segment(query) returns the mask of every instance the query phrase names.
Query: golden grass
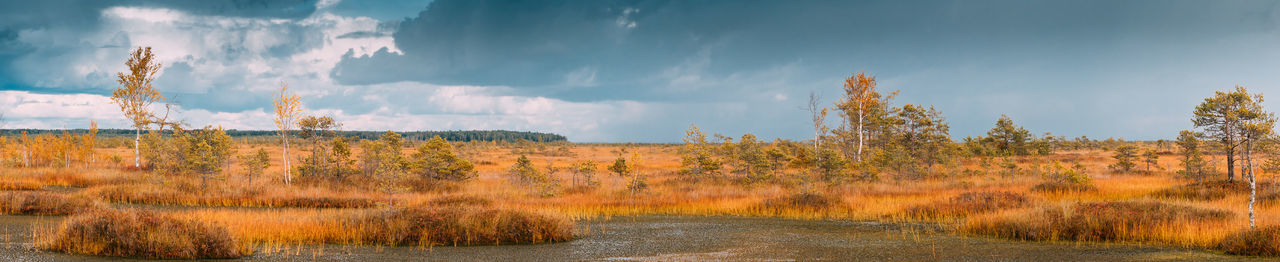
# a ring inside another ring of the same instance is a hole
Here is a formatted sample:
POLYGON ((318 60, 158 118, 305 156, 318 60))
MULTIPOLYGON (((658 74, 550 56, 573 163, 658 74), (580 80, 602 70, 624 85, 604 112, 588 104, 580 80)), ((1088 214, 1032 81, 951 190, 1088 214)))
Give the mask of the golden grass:
POLYGON ((37 182, 29 180, 8 180, 4 181, 0 181, 0 190, 39 190, 43 189, 43 185, 37 182))
POLYGON ((970 192, 961 194, 946 201, 940 201, 908 208, 904 212, 907 216, 919 218, 946 217, 956 217, 1001 210, 1016 209, 1029 206, 1032 202, 1026 195, 1019 193, 1003 191, 996 192, 970 192))
POLYGON ((91 199, 83 197, 73 196, 67 196, 60 194, 45 192, 38 192, 23 191, 19 192, 0 192, 0 213, 14 215, 68 215, 99 208, 99 205, 91 199))
POLYGON ((572 221, 563 216, 536 211, 505 208, 445 206, 444 207, 425 206, 405 208, 344 209, 302 209, 241 211, 231 210, 195 210, 175 212, 175 216, 227 225, 233 234, 246 241, 266 245, 286 243, 365 245, 400 245, 421 246, 538 243, 570 240, 574 235, 572 221))
POLYGON ((1221 228, 1233 214, 1227 211, 1149 201, 1123 201, 1118 202, 1096 202, 1054 205, 1018 212, 1004 212, 991 216, 983 216, 965 221, 958 230, 965 233, 996 236, 1022 240, 1057 241, 1137 241, 1197 247, 1210 247, 1217 241, 1188 237, 1177 231, 1190 232, 1209 230, 1221 228))
POLYGON ((1280 226, 1271 226, 1251 230, 1247 230, 1233 234, 1223 239, 1217 248, 1224 251, 1229 254, 1261 256, 1280 256, 1280 226))
MULTIPOLYGON (((1215 249, 1229 236, 1247 230, 1246 195, 1231 190, 1220 197, 1174 197, 1157 193, 1187 184, 1173 175, 1175 157, 1161 157, 1157 170, 1143 176, 1108 172, 1109 151, 1065 151, 1046 156, 1023 156, 1011 158, 1025 169, 1058 161, 1081 163, 1088 174, 1093 174, 1093 190, 1031 190, 1045 181, 1032 173, 1003 177, 998 170, 986 170, 975 175, 932 180, 886 180, 872 183, 826 184, 801 184, 791 173, 776 182, 744 186, 731 182, 735 177, 689 181, 676 174, 680 159, 672 145, 628 146, 628 152, 640 152, 639 171, 647 177, 650 187, 641 193, 625 189, 627 180, 603 171, 597 175, 603 184, 592 190, 565 190, 553 196, 530 195, 528 190, 506 182, 505 172, 518 156, 508 148, 488 147, 471 155, 477 162, 478 179, 454 185, 456 190, 399 194, 391 197, 353 185, 327 184, 285 186, 280 181, 280 148, 268 147, 274 160, 266 176, 247 182, 235 166, 227 171, 227 178, 202 188, 190 177, 169 177, 111 169, 19 169, 15 172, 0 172, 5 181, 31 181, 38 184, 87 187, 79 195, 108 202, 215 207, 304 207, 266 210, 247 209, 163 211, 180 218, 226 225, 230 233, 248 243, 264 246, 300 243, 321 243, 363 245, 443 245, 460 239, 459 244, 509 243, 489 232, 508 232, 499 225, 512 224, 490 217, 544 217, 554 225, 537 234, 526 234, 528 242, 568 240, 560 232, 577 219, 607 216, 653 215, 715 216, 719 215, 822 219, 934 222, 963 233, 1052 241, 1114 241, 1215 249), (1127 206, 1114 210, 1132 210, 1158 222, 1133 223, 1080 215, 1081 203, 1111 203, 1156 203, 1154 208, 1127 206), (449 222, 467 229, 447 236, 413 233, 412 229, 426 224, 404 222, 425 217, 435 219, 460 218, 449 222), (381 205, 387 201, 418 208, 419 213, 396 215, 381 205), (1225 217, 1204 216, 1181 208, 1227 213, 1225 217)), ((570 148, 571 156, 528 155, 540 169, 548 163, 559 166, 582 160, 611 163, 618 145, 577 145, 570 148)), ((1280 226, 1280 208, 1257 206, 1259 226, 1280 226)), ((978 159, 966 159, 956 168, 981 170, 978 159)), ((570 173, 562 172, 552 175, 562 181, 570 181, 570 173)))
POLYGON ((41 249, 80 254, 108 256, 171 259, 218 258, 235 258, 250 254, 252 250, 244 247, 222 226, 205 222, 187 219, 180 219, 158 212, 143 210, 115 210, 105 209, 77 215, 69 218, 57 227, 56 231, 38 236, 36 246, 41 249))
POLYGON ((357 193, 352 192, 342 193, 320 188, 314 188, 287 190, 272 190, 260 188, 242 188, 230 190, 191 188, 185 191, 177 187, 146 184, 133 184, 95 187, 85 190, 83 194, 114 203, 146 204, 186 206, 251 207, 294 207, 317 208, 359 208, 376 206, 380 200, 363 192, 357 193))
POLYGON ((756 205, 753 205, 747 212, 757 214, 765 214, 775 216, 782 216, 788 213, 806 213, 827 215, 832 213, 846 211, 847 209, 843 200, 838 198, 810 192, 803 192, 794 195, 767 199, 756 205))

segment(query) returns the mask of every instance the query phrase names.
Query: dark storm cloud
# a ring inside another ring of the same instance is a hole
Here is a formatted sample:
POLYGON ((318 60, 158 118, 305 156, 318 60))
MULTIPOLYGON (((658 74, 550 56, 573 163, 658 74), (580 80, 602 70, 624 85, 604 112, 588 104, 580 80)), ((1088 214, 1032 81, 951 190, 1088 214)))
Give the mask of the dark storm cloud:
POLYGON ((219 1, 178 1, 156 0, 137 0, 134 4, 141 6, 167 8, 186 11, 198 15, 236 17, 262 18, 266 17, 275 18, 298 19, 307 17, 316 11, 316 0, 241 0, 219 1))
MULTIPOLYGON (((1158 129, 1178 130, 1186 123, 1178 118, 1187 102, 1235 84, 1278 84, 1257 71, 1277 65, 1266 58, 1275 54, 1280 13, 1273 1, 778 1, 439 1, 401 23, 394 40, 403 54, 382 51, 369 56, 347 56, 331 74, 345 85, 411 81, 455 85, 507 85, 522 93, 580 101, 627 99, 660 102, 685 101, 743 101, 758 104, 772 97, 799 99, 812 89, 834 98, 843 77, 862 69, 881 77, 883 90, 903 89, 899 103, 934 104, 950 116, 958 136, 980 134, 1002 113, 1009 113, 1039 130, 1071 134, 1097 133, 1101 136, 1168 136, 1158 129), (573 85, 575 72, 592 80, 587 87, 573 85), (1100 121, 1092 126, 1060 119, 1100 121), (1128 103, 1111 98, 1125 93, 1128 103), (1136 126, 1136 120, 1158 121, 1136 126), (1049 99, 1050 103, 1027 102, 1049 99)), ((723 119, 742 120, 716 128, 736 130, 769 129, 777 124, 744 121, 786 109, 749 107, 723 119)), ((803 133, 793 128, 768 135, 793 136, 803 133)), ((710 121, 708 117, 693 117, 688 121, 710 121)))
POLYGON ((655 87, 673 85, 660 76, 667 70, 690 70, 678 66, 707 55, 698 77, 713 78, 768 69, 779 64, 796 63, 815 76, 839 76, 857 69, 871 68, 880 73, 918 70, 923 66, 942 66, 973 62, 999 62, 1041 59, 1088 65, 1096 58, 1145 44, 1200 42, 1222 35, 1270 29, 1269 11, 1275 8, 1268 2, 1236 2, 1228 7, 1205 2, 1143 1, 738 1, 496 1, 436 1, 416 17, 404 20, 394 35, 402 54, 379 52, 370 57, 347 57, 333 72, 334 77, 344 84, 373 84, 408 80, 444 84, 528 86, 533 93, 579 100, 618 99, 670 99, 687 93, 655 87), (562 88, 569 74, 582 69, 594 70, 595 82, 608 89, 562 88), (1135 38, 1152 42, 1125 42, 1135 38))

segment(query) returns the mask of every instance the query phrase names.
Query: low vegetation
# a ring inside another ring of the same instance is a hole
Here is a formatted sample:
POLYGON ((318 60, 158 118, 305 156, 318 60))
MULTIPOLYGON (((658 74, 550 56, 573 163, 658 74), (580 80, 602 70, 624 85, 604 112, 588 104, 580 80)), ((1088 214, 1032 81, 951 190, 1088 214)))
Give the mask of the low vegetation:
POLYGON ((1280 226, 1270 226, 1257 229, 1243 231, 1229 236, 1223 239, 1217 248, 1224 251, 1229 254, 1257 256, 1280 256, 1280 226))
POLYGON ((1141 241, 1160 234, 1164 230, 1181 222, 1187 222, 1202 225, 1220 224, 1231 217, 1231 212, 1155 202, 1122 202, 1103 202, 1081 203, 1063 206, 1047 206, 1031 212, 1007 213, 996 216, 981 217, 967 221, 961 226, 961 231, 973 234, 997 236, 1022 240, 1058 241, 1141 241))
POLYGON ((11 181, 0 181, 0 190, 39 190, 43 189, 43 185, 39 183, 33 181, 27 180, 13 180, 11 181))
POLYGON ((103 209, 70 217, 49 234, 37 236, 36 246, 41 249, 80 254, 125 257, 167 259, 228 258, 235 258, 247 255, 252 252, 232 236, 224 226, 193 220, 175 218, 155 211, 139 210, 117 210, 103 209))
MULTIPOLYGON (((1248 183, 1229 181, 1206 181, 1186 184, 1165 189, 1153 193, 1153 196, 1165 198, 1183 199, 1190 200, 1204 200, 1209 201, 1222 199, 1232 194, 1247 194, 1249 187, 1248 183)), ((1272 183, 1260 183, 1258 186, 1259 190, 1263 192, 1271 192, 1272 183)), ((1270 195, 1267 193, 1263 193, 1262 195, 1270 195)))
POLYGON ((141 184, 129 185, 107 186, 86 189, 82 194, 114 203, 190 206, 253 207, 289 207, 312 208, 359 208, 375 206, 383 200, 358 193, 342 193, 324 189, 296 190, 285 191, 260 188, 220 188, 201 191, 196 187, 186 191, 180 188, 141 184))
POLYGON ((759 204, 755 205, 751 208, 751 212, 773 216, 782 216, 788 213, 827 214, 841 210, 847 210, 844 201, 838 197, 822 194, 810 192, 803 192, 797 194, 763 200, 759 204))
POLYGON ((972 192, 964 193, 944 201, 940 201, 908 208, 905 212, 906 216, 927 218, 936 217, 955 217, 1001 210, 1015 209, 1029 206, 1033 202, 1025 195, 1020 193, 1008 192, 972 192))
POLYGON ((350 223, 355 226, 351 230, 363 233, 359 242, 364 243, 394 245, 431 246, 446 245, 473 245, 535 243, 565 241, 573 238, 573 225, 567 220, 526 211, 488 208, 468 208, 454 206, 450 207, 424 207, 397 209, 357 216, 350 223))
POLYGON ((91 199, 87 198, 46 192, 35 192, 23 191, 21 192, 0 192, 0 213, 15 215, 66 215, 73 214, 94 209, 100 206, 91 199))

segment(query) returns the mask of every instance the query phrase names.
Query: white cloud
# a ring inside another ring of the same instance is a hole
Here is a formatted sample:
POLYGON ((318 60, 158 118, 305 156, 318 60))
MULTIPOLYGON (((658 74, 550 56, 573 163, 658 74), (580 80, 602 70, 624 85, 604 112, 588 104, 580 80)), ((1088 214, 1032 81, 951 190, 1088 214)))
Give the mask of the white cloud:
MULTIPOLYGON (((151 46, 164 68, 156 87, 167 97, 181 97, 175 118, 193 127, 212 125, 232 129, 273 129, 269 102, 260 102, 277 90, 282 80, 301 96, 310 114, 333 115, 350 130, 443 130, 504 129, 561 133, 576 141, 607 141, 620 139, 620 134, 653 120, 655 104, 626 101, 575 102, 546 97, 514 95, 518 90, 500 86, 441 86, 411 82, 346 87, 328 76, 347 51, 357 56, 370 55, 383 47, 392 53, 401 53, 390 33, 381 31, 380 21, 365 17, 344 17, 329 13, 324 9, 335 1, 322 1, 318 13, 298 20, 203 16, 164 8, 116 7, 104 9, 98 31, 82 32, 61 28, 42 28, 19 31, 19 41, 44 48, 13 63, 27 80, 42 88, 115 89, 114 73, 125 70, 123 63, 134 46, 151 46), (252 105, 235 108, 217 108, 225 101, 254 101, 252 105)), ((92 119, 105 128, 127 128, 131 127, 106 96, 91 94, 43 94, 19 91, 0 91, 0 108, 5 108, 6 128, 82 128, 92 119)), ((584 67, 564 75, 566 87, 596 87, 596 67, 584 67)), ((623 11, 625 17, 639 11, 631 9, 623 11)), ((635 28, 634 20, 622 26, 635 28)))

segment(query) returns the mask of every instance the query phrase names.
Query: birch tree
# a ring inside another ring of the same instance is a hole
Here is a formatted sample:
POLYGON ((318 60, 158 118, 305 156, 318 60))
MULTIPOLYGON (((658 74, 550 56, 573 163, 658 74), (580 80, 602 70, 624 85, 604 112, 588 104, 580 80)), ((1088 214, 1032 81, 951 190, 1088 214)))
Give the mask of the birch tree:
POLYGON ((119 72, 117 82, 121 85, 112 94, 111 100, 120 107, 126 118, 132 121, 132 125, 135 129, 135 167, 140 167, 140 152, 139 147, 142 129, 151 123, 153 116, 149 106, 158 101, 163 101, 163 96, 151 85, 162 64, 156 61, 150 47, 139 47, 133 51, 130 57, 125 64, 129 69, 129 73, 119 72))
POLYGON ((289 164, 289 156, 288 152, 289 146, 288 135, 289 131, 294 125, 301 112, 300 99, 296 94, 288 91, 288 85, 282 81, 280 91, 276 96, 274 100, 276 116, 274 122, 278 129, 283 145, 283 149, 282 158, 284 163, 283 166, 285 170, 285 183, 290 185, 292 178, 291 168, 289 164))
POLYGON ((1254 206, 1256 202, 1256 175, 1254 171, 1253 158, 1253 149, 1258 140, 1265 138, 1272 135, 1274 126, 1276 121, 1274 114, 1266 112, 1261 105, 1263 99, 1261 94, 1248 95, 1244 88, 1238 88, 1239 92, 1243 92, 1248 99, 1244 100, 1244 103, 1239 112, 1241 123, 1241 135, 1244 144, 1243 155, 1243 160, 1246 167, 1242 175, 1246 177, 1249 183, 1250 191, 1249 204, 1248 209, 1250 226, 1251 230, 1255 228, 1255 213, 1254 206))
POLYGON ((846 100, 842 102, 842 108, 852 114, 854 129, 857 140, 857 150, 855 156, 855 161, 860 162, 862 161, 863 148, 865 144, 866 136, 865 124, 867 108, 879 103, 879 94, 875 91, 876 85, 876 81, 874 76, 867 76, 864 72, 860 72, 846 79, 844 86, 846 94, 846 100))

